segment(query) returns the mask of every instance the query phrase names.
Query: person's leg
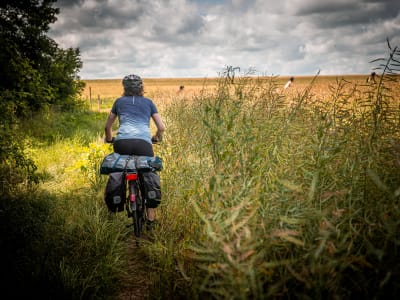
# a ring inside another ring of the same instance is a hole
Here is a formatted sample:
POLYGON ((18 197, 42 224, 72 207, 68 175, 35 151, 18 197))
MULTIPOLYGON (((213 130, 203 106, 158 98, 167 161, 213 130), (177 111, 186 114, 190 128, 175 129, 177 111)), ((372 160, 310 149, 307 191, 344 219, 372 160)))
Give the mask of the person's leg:
POLYGON ((147 218, 145 226, 146 226, 146 230, 151 231, 153 231, 154 230, 157 223, 157 221, 155 219, 155 208, 146 208, 147 214, 147 218))
POLYGON ((150 221, 154 221, 155 219, 155 208, 147 208, 147 219, 150 221))

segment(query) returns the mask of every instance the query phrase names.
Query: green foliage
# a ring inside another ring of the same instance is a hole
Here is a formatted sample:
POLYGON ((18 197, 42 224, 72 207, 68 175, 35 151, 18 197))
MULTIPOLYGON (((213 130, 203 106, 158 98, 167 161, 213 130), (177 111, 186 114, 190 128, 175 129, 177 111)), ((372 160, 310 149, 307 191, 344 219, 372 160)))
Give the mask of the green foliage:
POLYGON ((92 143, 83 151, 86 155, 82 155, 81 160, 77 161, 74 167, 79 168, 80 170, 88 181, 93 189, 99 189, 103 188, 106 178, 100 174, 100 167, 101 163, 105 156, 113 151, 109 145, 104 144, 99 146, 97 143, 92 143))
POLYGON ((95 203, 96 197, 88 192, 81 195, 53 196, 47 193, 24 193, 20 192, 13 197, 2 197, 0 202, 1 214, 1 262, 3 267, 1 273, 5 289, 2 293, 18 298, 30 296, 35 296, 44 299, 107 299, 118 287, 125 261, 123 257, 126 251, 124 240, 126 234, 120 229, 125 227, 120 223, 106 221, 105 211, 95 203))
POLYGON ((21 183, 37 183, 36 168, 32 160, 25 156, 25 146, 22 142, 24 138, 24 132, 21 128, 21 123, 41 109, 46 109, 51 105, 60 104, 62 108, 70 108, 76 105, 76 97, 83 87, 83 83, 78 80, 77 73, 81 67, 78 48, 65 50, 58 48, 57 44, 45 35, 49 28, 49 24, 55 22, 58 9, 52 7, 54 1, 21 0, 19 1, 1 1, 0 6, 0 109, 1 113, 0 128, 0 167, 1 173, 0 177, 4 193, 12 193, 14 188, 21 183))
POLYGON ((46 229, 50 224, 50 217, 52 210, 52 201, 43 201, 43 198, 38 199, 35 195, 31 196, 30 193, 24 193, 19 190, 17 195, 3 195, 0 202, 1 214, 0 218, 1 226, 1 263, 3 267, 1 269, 2 277, 5 281, 3 286, 6 290, 2 292, 6 295, 14 295, 16 299, 29 290, 33 293, 37 293, 44 285, 46 278, 43 270, 48 266, 49 262, 46 257, 51 249, 46 247, 46 245, 41 243, 45 238, 46 234, 46 229))
POLYGON ((5 197, 19 189, 23 189, 33 183, 37 182, 37 178, 35 174, 36 167, 32 160, 25 156, 24 150, 24 146, 21 142, 23 135, 20 130, 20 123, 13 113, 13 107, 2 101, 0 96, 0 109, 4 114, 4 118, 0 118, 0 184, 2 193, 5 197))
POLYGON ((19 116, 23 116, 32 110, 36 111, 47 105, 60 104, 66 107, 73 106, 76 95, 82 91, 83 83, 79 80, 77 73, 82 66, 78 49, 60 49, 56 43, 45 35, 49 28, 49 24, 55 22, 58 9, 52 7, 54 0, 39 1, 35 0, 25 0, 21 1, 2 1, 0 5, 0 95, 6 103, 13 103, 16 108, 15 113, 19 116))
POLYGON ((48 111, 48 115, 36 115, 21 127, 27 136, 24 154, 34 159, 41 182, 33 188, 14 188, 12 194, 2 197, 0 202, 1 240, 3 265, 10 268, 3 268, 2 277, 7 277, 9 292, 14 294, 16 298, 30 295, 45 299, 106 299, 118 290, 126 268, 126 244, 127 230, 123 218, 109 219, 103 202, 100 184, 104 182, 104 178, 96 178, 91 168, 97 163, 102 151, 107 151, 108 145, 101 147, 89 142, 97 139, 107 117, 103 114, 75 110, 73 114, 65 112, 48 111), (94 187, 95 179, 100 182, 94 187), (35 123, 35 128, 27 125, 35 123))
POLYGON ((86 193, 76 194, 74 198, 70 197, 66 198, 69 202, 74 201, 74 206, 72 209, 70 203, 64 203, 58 209, 68 211, 61 216, 68 222, 63 226, 59 244, 63 248, 58 248, 59 253, 54 253, 58 263, 58 278, 56 278, 63 286, 63 297, 70 295, 71 299, 105 299, 117 291, 117 288, 121 285, 120 280, 124 270, 126 262, 125 258, 127 250, 125 240, 127 233, 124 225, 117 221, 112 222, 106 218, 106 212, 103 206, 96 203, 96 195, 88 190, 86 193))
POLYGON ((66 111, 60 111, 56 109, 49 109, 33 116, 21 122, 21 130, 26 133, 26 136, 34 139, 36 145, 50 145, 56 142, 60 139, 70 139, 79 138, 83 144, 87 144, 91 142, 96 138, 104 133, 104 124, 107 114, 95 112, 83 109, 79 109, 66 111), (33 122, 36 126, 30 126, 33 122))

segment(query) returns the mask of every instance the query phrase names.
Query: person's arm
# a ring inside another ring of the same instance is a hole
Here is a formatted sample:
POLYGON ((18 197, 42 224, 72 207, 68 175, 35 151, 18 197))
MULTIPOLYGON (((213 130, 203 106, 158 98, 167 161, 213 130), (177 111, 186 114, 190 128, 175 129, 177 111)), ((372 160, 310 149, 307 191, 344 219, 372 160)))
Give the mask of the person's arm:
POLYGON ((105 138, 106 142, 112 142, 112 137, 113 139, 112 132, 112 126, 117 117, 118 116, 111 112, 110 113, 107 119, 105 127, 105 138))
POLYGON ((152 115, 153 122, 154 121, 157 128, 156 134, 152 137, 152 141, 153 140, 156 142, 161 142, 163 137, 163 134, 165 130, 166 129, 161 117, 158 113, 156 113, 152 115))

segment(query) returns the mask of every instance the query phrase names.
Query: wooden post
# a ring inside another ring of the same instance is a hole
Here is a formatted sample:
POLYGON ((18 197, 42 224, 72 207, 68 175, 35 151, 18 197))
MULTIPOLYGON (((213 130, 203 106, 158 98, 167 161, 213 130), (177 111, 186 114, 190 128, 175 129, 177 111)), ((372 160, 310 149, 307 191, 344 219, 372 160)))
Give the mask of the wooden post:
POLYGON ((90 108, 92 111, 92 106, 91 91, 91 86, 89 86, 89 100, 90 108))
POLYGON ((98 110, 100 113, 100 103, 101 103, 100 99, 100 95, 98 95, 98 110))

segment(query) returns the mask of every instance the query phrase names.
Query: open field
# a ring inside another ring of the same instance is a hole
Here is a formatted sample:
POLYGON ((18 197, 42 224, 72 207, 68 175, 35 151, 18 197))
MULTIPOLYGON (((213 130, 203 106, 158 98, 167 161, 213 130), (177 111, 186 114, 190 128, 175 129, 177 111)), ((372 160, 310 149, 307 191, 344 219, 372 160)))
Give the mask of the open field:
MULTIPOLYGON (((160 103, 164 102, 172 98, 183 96, 189 98, 200 94, 202 90, 215 89, 217 86, 219 78, 144 78, 145 96, 152 98, 155 102, 160 103), (179 88, 182 84, 185 87, 183 92, 179 93, 179 88)), ((101 101, 108 100, 107 102, 113 101, 121 95, 123 91, 121 81, 121 79, 103 79, 99 80, 84 80, 86 85, 82 95, 83 99, 90 100, 96 102, 100 99, 101 101)), ((313 94, 324 97, 330 93, 329 87, 335 84, 339 80, 343 80, 362 86, 366 84, 367 74, 362 74, 358 75, 340 75, 320 76, 316 77, 313 87, 313 94)), ((309 86, 315 76, 297 76, 289 89, 284 92, 287 94, 294 95, 302 91, 309 86)), ((284 76, 282 77, 253 77, 253 78, 266 83, 273 80, 277 86, 277 91, 281 90, 290 77, 284 76)), ((397 81, 393 89, 400 91, 400 84, 397 81)), ((235 79, 236 83, 241 78, 238 76, 235 79)), ((400 92, 396 92, 398 96, 400 92)))
MULTIPOLYGON (((185 85, 185 93, 194 93, 200 91, 205 86, 215 86, 216 82, 216 79, 187 78, 154 79, 148 79, 144 78, 145 93, 165 92, 170 93, 178 93, 180 85, 185 85)), ((118 98, 122 93, 122 85, 121 83, 122 79, 104 79, 100 80, 84 80, 86 86, 83 92, 83 98, 89 98, 91 91, 92 98, 99 96, 103 98, 118 98)))
MULTIPOLYGON (((170 78, 150 79, 144 78, 145 93, 159 92, 178 93, 181 85, 185 86, 185 94, 193 94, 205 88, 215 87, 217 84, 218 78, 170 78)), ((122 79, 102 79, 100 80, 84 80, 86 85, 82 95, 85 99, 90 97, 90 91, 93 99, 99 96, 103 98, 118 98, 122 93, 122 79)), ((319 76, 316 80, 316 86, 324 87, 335 82, 337 78, 343 78, 346 80, 362 84, 366 82, 367 75, 349 75, 345 76, 319 76)), ((297 90, 306 87, 310 83, 314 76, 297 76, 291 88, 297 90)), ((278 85, 283 87, 290 77, 276 77, 275 79, 278 85)), ((266 81, 271 80, 271 77, 259 77, 259 79, 266 81)))

